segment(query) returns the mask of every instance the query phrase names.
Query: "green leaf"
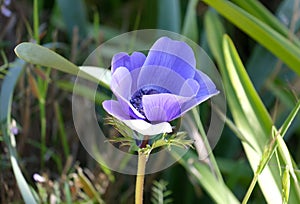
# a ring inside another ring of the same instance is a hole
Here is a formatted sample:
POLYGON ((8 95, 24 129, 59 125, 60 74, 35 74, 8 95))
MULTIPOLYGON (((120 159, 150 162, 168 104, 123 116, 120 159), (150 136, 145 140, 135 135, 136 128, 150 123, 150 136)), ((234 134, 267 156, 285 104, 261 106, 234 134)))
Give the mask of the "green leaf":
POLYGON ((297 44, 298 48, 300 46, 300 42, 294 34, 290 32, 288 28, 283 25, 273 14, 258 1, 256 0, 246 0, 248 1, 242 0, 232 0, 232 2, 239 6, 241 8, 248 12, 250 14, 254 16, 271 27, 279 33, 286 38, 292 38, 293 42, 297 44))
MULTIPOLYGON (((227 96, 230 108, 237 127, 239 128, 244 136, 249 141, 242 143, 252 168, 255 171, 259 163, 261 155, 263 155, 264 146, 268 140, 267 135, 271 133, 270 130, 272 126, 270 117, 259 100, 253 87, 251 86, 250 81, 246 74, 241 61, 240 61, 237 53, 231 41, 227 35, 223 40, 225 65, 221 70, 227 93, 227 96), (248 143, 252 144, 255 149, 249 147, 248 143), (249 95, 253 95, 254 97, 248 98, 249 95), (255 109, 253 109, 253 104, 256 104, 255 109), (258 121, 263 118, 266 121, 258 121), (262 109, 261 113, 258 108, 262 109), (249 84, 247 86, 244 82, 249 84), (257 101, 253 101, 254 98, 257 101), (260 125, 264 123, 264 126, 260 125)), ((276 200, 281 200, 279 188, 278 190, 279 181, 276 175, 279 175, 278 169, 266 167, 264 176, 260 177, 259 183, 267 201, 272 203, 276 200), (273 195, 271 197, 266 190, 269 188, 273 195), (269 175, 275 175, 275 179, 274 176, 269 175)))
POLYGON ((158 9, 159 13, 158 20, 158 28, 171 31, 178 33, 180 32, 180 18, 181 20, 180 11, 180 5, 179 0, 161 0, 163 1, 158 1, 158 9))
MULTIPOLYGON (((271 138, 270 138, 273 125, 272 121, 268 113, 260 99, 251 82, 232 42, 228 36, 224 36, 223 48, 226 67, 221 69, 227 89, 229 105, 234 119, 237 126, 248 140, 248 143, 242 143, 251 166, 254 171, 254 173, 260 161, 264 151, 264 147, 271 138), (255 150, 247 144, 251 143, 255 150)), ((281 195, 281 179, 279 169, 274 166, 266 165, 258 180, 262 191, 268 203, 273 203, 279 200, 282 200, 281 195)), ((286 160, 287 156, 283 153, 288 150, 283 146, 279 148, 279 155, 286 160)), ((291 199, 295 202, 299 202, 298 195, 291 194, 291 199)), ((273 164, 278 162, 273 157, 269 162, 273 164)), ((292 188, 297 189, 297 185, 292 186, 292 188)))
POLYGON ((20 44, 15 48, 15 52, 18 57, 29 63, 35 64, 47 67, 51 67, 63 72, 71 74, 76 76, 77 75, 84 78, 92 81, 97 83, 101 82, 103 86, 109 87, 110 82, 111 78, 111 74, 109 70, 104 68, 87 66, 78 67, 63 57, 51 50, 45 47, 35 44, 26 42, 20 44))
POLYGON ((15 51, 18 57, 29 63, 35 64, 47 67, 51 67, 70 74, 77 75, 79 68, 75 65, 66 59, 51 50, 47 48, 33 43, 25 42, 16 46, 15 51))
POLYGON ((9 153, 13 171, 20 191, 25 203, 37 203, 26 180, 25 179, 19 166, 17 160, 16 143, 15 138, 10 129, 11 119, 11 111, 12 101, 14 89, 18 80, 18 79, 22 72, 24 68, 24 61, 17 60, 12 66, 3 81, 1 89, 0 98, 0 122, 1 128, 5 143, 9 149, 9 153))
POLYGON ((78 29, 79 35, 84 38, 87 34, 87 25, 88 27, 87 16, 84 1, 80 0, 60 0, 55 2, 57 2, 57 3, 63 18, 63 20, 67 29, 69 36, 70 40, 73 36, 73 32, 75 27, 79 28, 78 29))
POLYGON ((183 35, 192 40, 196 42, 198 41, 199 36, 197 22, 197 15, 196 11, 199 0, 190 0, 188 4, 188 7, 186 12, 186 16, 185 16, 183 25, 182 34, 183 35))
POLYGON ((257 18, 232 3, 228 1, 222 0, 202 0, 206 3, 214 8, 222 15, 243 31, 269 50, 284 62, 294 71, 300 76, 300 70, 299 66, 300 62, 300 49, 294 44, 271 27, 257 18))
POLYGON ((300 109, 300 101, 298 101, 294 108, 289 115, 285 121, 280 129, 280 133, 283 137, 285 135, 293 120, 294 120, 298 113, 300 109))
POLYGON ((104 202, 101 197, 100 193, 97 192, 97 191, 92 184, 88 178, 84 174, 82 169, 78 167, 77 170, 78 173, 77 173, 80 183, 82 186, 83 191, 88 195, 90 199, 96 199, 99 204, 103 204, 104 202))
MULTIPOLYGON (((223 180, 219 180, 214 173, 215 172, 212 172, 210 167, 199 161, 197 157, 197 154, 192 151, 188 151, 184 156, 182 159, 178 160, 179 162, 186 170, 192 177, 192 179, 194 179, 197 184, 201 185, 210 196, 215 202, 216 203, 229 203, 231 204, 240 203, 231 191, 225 184, 223 180)), ((177 151, 171 151, 172 155, 176 158, 178 156, 176 152, 177 151)))
MULTIPOLYGON (((271 131, 273 125, 270 117, 254 88, 233 45, 228 36, 223 39, 224 44, 219 44, 222 38, 223 38, 224 30, 217 15, 209 10, 205 17, 205 29, 208 33, 207 34, 209 45, 212 52, 218 63, 222 76, 230 109, 234 118, 235 124, 239 134, 249 161, 254 172, 256 172, 257 168, 265 149, 265 145, 269 143, 270 139, 271 131), (224 48, 224 55, 222 51, 224 48)), ((280 171, 273 165, 271 166, 267 166, 262 175, 258 178, 260 179, 259 183, 267 201, 271 203, 281 199, 281 182, 280 171)), ((298 203, 298 199, 295 193, 296 186, 293 186, 291 200, 298 203)), ((271 160, 272 164, 277 162, 273 157, 271 160)))
POLYGON ((283 204, 287 204, 289 199, 290 185, 290 179, 289 168, 287 165, 286 167, 283 174, 282 179, 282 192, 283 198, 282 202, 283 204))
POLYGON ((207 39, 210 46, 210 48, 219 66, 225 66, 225 64, 222 53, 222 52, 219 51, 222 50, 222 38, 225 32, 224 28, 220 19, 219 18, 217 13, 211 10, 209 10, 205 13, 204 20, 204 24, 207 35, 207 39))
POLYGON ((163 180, 158 180, 160 181, 153 181, 152 189, 151 202, 151 203, 156 204, 163 204, 172 203, 173 199, 169 197, 173 193, 167 189, 168 182, 167 184, 167 182, 163 180))

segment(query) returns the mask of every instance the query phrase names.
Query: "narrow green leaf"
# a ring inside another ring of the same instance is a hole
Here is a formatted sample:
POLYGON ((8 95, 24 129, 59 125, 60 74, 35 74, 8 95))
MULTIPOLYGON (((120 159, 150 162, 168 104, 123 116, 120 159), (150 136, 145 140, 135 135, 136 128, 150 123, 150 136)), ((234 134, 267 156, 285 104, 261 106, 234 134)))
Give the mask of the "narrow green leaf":
POLYGON ((205 14, 204 19, 204 24, 207 35, 207 39, 210 46, 210 48, 219 66, 225 66, 225 64, 221 50, 222 50, 222 39, 225 32, 224 28, 220 19, 217 13, 212 10, 208 10, 205 14))
MULTIPOLYGON (((232 100, 236 100, 240 105, 236 107, 232 106, 231 109, 236 124, 242 132, 256 149, 254 152, 247 143, 243 143, 244 148, 254 173, 264 151, 264 146, 270 140, 271 130, 273 126, 272 121, 268 113, 253 86, 246 72, 235 48, 232 42, 228 36, 225 36, 223 41, 224 45, 224 55, 226 63, 226 69, 221 72, 228 78, 225 83, 229 83, 234 95, 229 97, 230 99, 229 104, 232 105, 232 100), (245 117, 245 121, 241 121, 241 117, 245 117)), ((281 179, 279 169, 273 166, 266 165, 258 178, 258 181, 263 192, 267 202, 273 203, 278 200, 282 200, 281 195, 281 179)), ((287 156, 288 149, 283 145, 279 147, 279 156, 291 165, 293 160, 287 156)), ((295 190, 291 197, 294 203, 299 201, 298 193, 295 195, 295 190)), ((296 194, 298 189, 298 185, 294 183, 292 188, 296 189, 296 194)), ((271 158, 270 163, 277 163, 275 158, 271 158)))
POLYGON ((79 35, 84 38, 87 34, 87 26, 88 26, 86 10, 85 6, 84 1, 80 0, 60 0, 55 2, 57 2, 57 3, 63 18, 63 20, 67 29, 69 36, 70 40, 73 36, 73 32, 75 27, 79 28, 78 29, 79 35))
POLYGON ((158 28, 171 31, 178 33, 180 32, 180 26, 181 22, 180 21, 181 17, 180 12, 180 4, 179 0, 161 0, 163 1, 158 1, 158 13, 159 11, 158 20, 158 28))
MULTIPOLYGON (((271 134, 271 130, 273 125, 270 117, 254 88, 242 64, 231 40, 227 37, 224 38, 224 54, 222 53, 223 47, 218 43, 222 37, 222 33, 224 30, 219 22, 221 20, 212 12, 205 15, 205 30, 208 32, 207 35, 210 48, 218 63, 222 76, 230 109, 234 118, 235 124, 243 138, 242 142, 253 171, 256 172, 258 165, 261 160, 265 150, 265 145, 269 143, 271 134), (221 28, 217 28, 216 24, 222 27, 221 28)), ((279 170, 276 165, 269 166, 267 165, 262 174, 258 177, 260 186, 268 202, 272 203, 281 200, 281 179, 279 170)), ((297 203, 299 201, 295 193, 296 186, 292 185, 291 191, 290 200, 297 203)), ((276 159, 272 158, 271 162, 276 164, 276 159)), ((256 182, 254 178, 253 186, 256 182)))
POLYGON ((104 202, 100 196, 101 196, 100 193, 98 193, 90 181, 84 174, 82 169, 80 168, 77 169, 77 170, 80 183, 81 183, 83 191, 92 199, 98 200, 96 201, 101 204, 104 203, 104 202))
POLYGON ((10 132, 11 113, 11 109, 13 93, 18 79, 22 72, 24 68, 24 62, 17 60, 13 65, 7 74, 2 84, 0 96, 0 122, 1 128, 5 143, 8 146, 11 163, 14 174, 20 191, 25 203, 30 203, 34 204, 36 202, 29 186, 22 173, 17 161, 17 156, 15 139, 14 135, 10 132))
POLYGON ((15 52, 18 57, 29 63, 40 65, 40 66, 51 67, 63 72, 79 76, 97 83, 101 82, 103 86, 109 87, 110 81, 111 80, 110 76, 111 74, 109 70, 107 69, 96 67, 78 67, 69 61, 53 51, 45 47, 35 44, 26 42, 20 44, 15 48, 15 52))
POLYGON ((199 0, 189 0, 188 6, 187 8, 186 15, 184 19, 182 33, 185 37, 187 37, 196 42, 198 41, 199 36, 197 22, 197 15, 196 10, 199 0))
MULTIPOLYGON (((248 141, 256 150, 251 149, 247 143, 242 143, 253 171, 255 172, 260 160, 264 147, 268 140, 272 124, 271 120, 258 97, 245 71, 232 42, 227 35, 223 40, 224 57, 226 63, 226 67, 222 68, 223 77, 230 95, 227 96, 231 111, 236 124, 248 140, 248 141), (257 110, 261 108, 261 111, 257 110), (252 95, 251 98, 248 96, 252 95)), ((281 189, 279 192, 280 179, 278 175, 278 169, 266 167, 265 170, 265 174, 259 178, 259 183, 267 201, 272 203, 279 199, 281 201, 281 189), (272 196, 270 196, 269 192, 272 192, 272 196)), ((247 192, 246 196, 250 196, 247 192)))
POLYGON ((289 199, 290 185, 290 181, 289 168, 287 165, 286 167, 283 174, 282 179, 282 195, 283 199, 282 202, 283 204, 287 204, 289 199))
POLYGON ((298 101, 296 105, 287 118, 280 129, 280 133, 282 136, 283 137, 286 133, 292 122, 294 120, 298 113, 300 109, 300 101, 298 101))
POLYGON ((67 136, 65 129, 64 121, 62 113, 57 101, 54 102, 54 107, 56 119, 58 122, 58 129, 61 140, 61 145, 62 143, 63 151, 66 159, 67 158, 68 158, 70 152, 68 143, 67 136))
POLYGON ((300 70, 299 66, 300 62, 300 50, 297 46, 277 32, 271 27, 232 3, 228 1, 222 0, 203 0, 203 1, 217 10, 221 14, 251 37, 269 50, 284 62, 294 71, 300 76, 300 70))
POLYGON ((25 42, 16 46, 15 51, 18 57, 29 63, 35 64, 47 67, 51 67, 70 74, 77 75, 77 74, 79 70, 77 66, 73 64, 69 61, 51 50, 47 48, 33 43, 25 42))
MULTIPOLYGON (((231 191, 225 184, 222 180, 218 180, 214 173, 213 173, 208 165, 206 165, 198 160, 197 155, 197 154, 191 151, 188 151, 184 156, 182 159, 178 160, 180 164, 181 164, 197 183, 201 185, 210 196, 215 202, 216 203, 229 203, 231 204, 240 203, 231 191)), ((176 158, 178 156, 176 152, 177 151, 171 151, 172 155, 176 158)))
POLYGON ((265 23, 271 27, 279 33, 286 38, 291 38, 293 42, 297 44, 298 48, 300 46, 300 42, 294 34, 290 32, 288 28, 281 23, 273 14, 258 1, 256 0, 250 0, 244 1, 246 0, 232 0, 232 2, 239 6, 241 8, 248 12, 250 14, 254 16, 265 23))
POLYGON ((72 198, 70 188, 67 180, 64 184, 64 194, 66 198, 65 200, 67 204, 72 204, 72 198))

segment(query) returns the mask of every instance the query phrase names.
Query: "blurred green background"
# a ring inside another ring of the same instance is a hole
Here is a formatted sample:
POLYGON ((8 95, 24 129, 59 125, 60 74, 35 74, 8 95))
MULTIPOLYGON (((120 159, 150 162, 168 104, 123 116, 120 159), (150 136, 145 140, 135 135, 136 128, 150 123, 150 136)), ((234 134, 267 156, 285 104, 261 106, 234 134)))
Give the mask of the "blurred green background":
MULTIPOLYGON (((214 25, 221 24, 234 43, 256 90, 264 103, 275 124, 280 127, 294 106, 300 91, 300 77, 284 63, 256 41, 203 2, 196 0, 64 0, 51 1, 41 0, 35 2, 26 0, 1 0, 0 27, 0 85, 4 85, 4 80, 9 70, 19 66, 25 67, 18 75, 12 102, 11 117, 15 120, 18 131, 16 135, 16 153, 19 166, 27 182, 33 189, 40 202, 51 203, 51 199, 57 203, 95 203, 104 201, 108 203, 134 203, 134 193, 135 177, 112 172, 98 165, 87 153, 77 137, 72 118, 71 100, 74 77, 56 70, 32 65, 18 59, 13 51, 16 45, 25 41, 34 42, 53 49, 58 53, 77 65, 81 65, 88 55, 103 42, 125 32, 140 29, 164 29, 185 35, 205 49, 219 67, 218 61, 209 47, 209 38, 216 33, 207 31, 206 19, 209 12, 217 17, 216 21, 208 22, 214 25), (39 174, 45 181, 36 182, 34 174, 39 174)), ((212 203, 217 202, 198 179, 206 178, 195 176, 185 161, 197 154, 193 152, 182 161, 161 172, 146 176, 145 188, 145 203, 156 203, 150 200, 156 190, 161 193, 165 193, 165 201, 170 198, 173 203, 212 203)), ((232 129, 226 126, 219 142, 213 152, 225 183, 238 200, 242 200, 253 177, 253 173, 242 146, 240 139, 232 129)), ((0 134, 0 203, 22 203, 22 197, 16 181, 10 158, 11 154, 2 130, 0 134)), ((264 0, 259 2, 292 33, 299 37, 300 16, 298 0, 278 0, 270 1, 264 0)), ((296 162, 300 160, 300 132, 298 116, 285 137, 290 152, 296 162)), ((251 203, 265 203, 264 196, 257 185, 251 197, 251 203)), ((238 5, 251 13, 251 9, 238 5)), ((229 109, 228 118, 233 118, 229 109)), ((2 86, 2 97, 6 96, 2 86)))

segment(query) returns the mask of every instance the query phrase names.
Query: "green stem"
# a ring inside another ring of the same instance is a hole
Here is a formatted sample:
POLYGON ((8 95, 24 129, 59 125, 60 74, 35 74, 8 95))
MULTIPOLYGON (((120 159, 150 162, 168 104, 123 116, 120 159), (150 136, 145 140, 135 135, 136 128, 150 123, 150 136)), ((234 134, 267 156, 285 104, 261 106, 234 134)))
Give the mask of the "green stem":
POLYGON ((135 198, 135 204, 142 204, 143 202, 143 191, 144 185, 145 169, 147 160, 147 156, 145 153, 141 152, 139 152, 138 157, 138 163, 137 172, 136 181, 135 198))
POLYGON ((34 0, 33 11, 33 23, 34 37, 36 41, 37 45, 38 44, 40 43, 39 38, 39 21, 38 0, 34 0))
POLYGON ((46 153, 46 122, 46 118, 45 101, 42 99, 40 99, 39 102, 40 116, 41 134, 41 168, 44 168, 44 160, 46 153))
POLYGON ((257 182, 259 174, 256 173, 253 178, 250 185, 244 198, 242 202, 242 204, 246 204, 248 201, 257 182))

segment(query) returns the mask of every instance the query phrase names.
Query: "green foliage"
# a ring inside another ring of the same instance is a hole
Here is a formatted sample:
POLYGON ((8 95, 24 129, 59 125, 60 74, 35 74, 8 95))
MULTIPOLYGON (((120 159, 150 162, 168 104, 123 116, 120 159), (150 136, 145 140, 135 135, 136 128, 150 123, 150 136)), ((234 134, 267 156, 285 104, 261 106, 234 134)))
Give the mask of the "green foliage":
POLYGON ((167 182, 163 180, 158 180, 160 181, 153 181, 152 190, 152 192, 151 203, 156 204, 168 204, 173 202, 172 198, 170 198, 170 197, 172 193, 171 191, 167 189, 168 182, 167 184, 167 182))
MULTIPOLYGON (((59 203, 87 202, 108 203, 122 200, 132 204, 132 181, 126 176, 119 175, 89 159, 75 141, 70 139, 75 133, 71 131, 72 118, 68 108, 70 93, 74 93, 96 102, 98 106, 109 97, 105 94, 93 93, 87 86, 79 85, 73 90, 75 75, 96 83, 108 90, 111 79, 111 72, 106 68, 78 66, 72 62, 80 62, 92 50, 102 42, 129 30, 148 27, 164 29, 180 33, 198 43, 200 37, 204 48, 207 43, 209 50, 218 66, 224 83, 229 110, 227 115, 218 111, 219 116, 225 120, 227 126, 217 147, 218 150, 199 162, 199 151, 189 150, 178 162, 188 176, 171 185, 163 180, 153 181, 151 203, 192 202, 238 203, 242 202, 261 203, 263 195, 267 203, 300 203, 298 160, 299 113, 300 105, 298 100, 299 94, 300 57, 299 24, 298 14, 292 14, 300 8, 296 0, 284 0, 274 15, 257 0, 191 0, 187 1, 171 0, 147 1, 130 0, 126 1, 62 0, 54 2, 33 0, 33 2, 25 1, 26 7, 22 13, 22 18, 16 13, 18 19, 24 19, 26 30, 15 24, 13 18, 0 20, 4 25, 0 33, 1 66, 0 119, 1 124, 0 141, 4 146, 0 162, 2 174, 0 180, 4 177, 2 195, 6 195, 7 182, 4 176, 12 170, 24 202, 29 203, 48 202, 51 195, 59 203), (46 182, 36 182, 34 188, 28 180, 33 170, 44 172, 46 182), (32 131, 26 134, 14 135, 11 130, 15 118, 18 123, 18 130, 26 129, 32 131), (19 44, 15 49, 17 56, 23 60, 13 60, 11 44, 20 40, 29 42, 19 44), (187 186, 187 183, 193 187, 183 196, 181 191, 176 192, 174 186, 187 186), (238 28, 255 41, 251 41, 245 36, 239 41, 239 35, 234 31, 238 28), (19 151, 18 141, 27 149, 32 147, 33 151, 19 151), (35 147, 41 152, 41 160, 35 160, 35 147), (288 18, 286 25, 278 21, 283 17, 288 18), (185 200, 179 201, 170 198, 178 195, 185 200), (28 14, 24 11, 32 6, 33 13, 28 14), (83 169, 78 167, 77 162, 82 162, 83 169), (208 4, 211 8, 206 8, 202 2, 208 4), (87 170, 101 172, 96 174, 87 170), (37 170, 36 166, 45 167, 37 170), (48 48, 56 48, 55 52, 48 48)), ((186 138, 186 133, 179 131, 172 135, 164 134, 157 137, 143 151, 149 153, 156 148, 169 148, 176 159, 181 148, 190 148, 193 141, 186 138)), ((119 121, 109 119, 108 123, 112 125, 124 136, 109 138, 110 142, 129 146, 132 152, 139 149, 132 135, 141 138, 119 121)), ((193 129, 200 132, 199 138, 205 145, 205 153, 212 152, 205 133, 207 122, 201 121, 199 112, 193 110, 189 117, 194 125, 193 129)), ((182 177, 172 167, 165 172, 177 177, 182 177)), ((111 126, 106 126, 105 130, 110 136, 111 126)), ((17 197, 6 202, 20 202, 17 197)), ((15 188, 8 192, 18 192, 15 188)), ((122 161, 122 165, 126 166, 126 161, 122 161)), ((154 179, 150 175, 146 180, 154 179)), ((97 155, 100 159, 104 155, 97 155)), ((113 46, 109 52, 113 52, 113 46)))
POLYGON ((183 35, 187 37, 196 42, 198 41, 199 35, 197 23, 197 20, 196 7, 199 1, 200 0, 189 0, 189 2, 185 17, 183 25, 182 34, 183 35))
POLYGON ((86 9, 84 4, 83 1, 79 0, 59 0, 58 2, 57 0, 58 7, 60 11, 63 18, 63 20, 69 36, 70 39, 77 28, 78 32, 80 36, 81 37, 86 37, 87 33, 87 26, 86 9), (72 9, 70 9, 70 5, 72 5, 72 9))
POLYGON ((0 95, 0 122, 1 128, 5 143, 9 150, 9 154, 12 167, 18 186, 21 192, 23 198, 26 203, 37 203, 35 197, 34 197, 28 184, 22 173, 22 172, 18 163, 18 158, 16 148, 16 143, 15 136, 12 132, 11 127, 12 120, 11 113, 11 108, 13 99, 13 95, 14 91, 17 81, 21 74, 24 68, 24 61, 18 60, 12 67, 6 76, 2 84, 0 95))
MULTIPOLYGON (((265 47, 287 64, 294 71, 300 76, 299 62, 300 64, 300 51, 299 47, 292 42, 280 33, 267 24, 258 19, 254 16, 237 6, 228 1, 222 0, 202 0, 206 3, 213 7, 225 17, 229 19, 230 21, 265 47)), ((295 44, 299 44, 298 39, 295 44)))
POLYGON ((152 144, 147 144, 147 146, 143 148, 139 148, 136 143, 136 139, 141 141, 146 140, 148 138, 134 131, 127 126, 121 121, 120 121, 115 118, 110 116, 106 119, 106 123, 113 126, 113 127, 121 134, 111 139, 108 140, 111 142, 118 143, 122 146, 128 146, 130 147, 129 151, 141 151, 148 155, 155 149, 159 148, 163 148, 165 147, 169 149, 169 151, 172 151, 172 146, 186 149, 192 147, 193 141, 189 139, 186 138, 187 134, 184 132, 177 132, 169 134, 160 134, 154 137, 153 140, 151 137, 150 143, 152 144))
MULTIPOLYGON (((218 44, 222 35, 225 29, 220 28, 221 24, 217 23, 214 25, 210 23, 212 19, 217 20, 218 18, 212 12, 207 16, 206 25, 208 32, 216 31, 214 35, 209 37, 210 46, 212 51, 218 62, 223 78, 229 104, 231 112, 235 121, 236 126, 243 135, 243 145, 249 161, 255 174, 254 180, 256 179, 261 180, 259 183, 267 201, 270 202, 275 202, 278 198, 274 199, 276 194, 281 199, 281 186, 280 163, 278 169, 273 166, 265 166, 268 162, 272 164, 277 163, 275 157, 270 162, 272 151, 265 151, 265 145, 270 141, 271 131, 273 127, 273 123, 270 117, 253 86, 247 74, 232 42, 228 36, 224 37, 223 44, 218 44), (264 164, 256 173, 256 168, 261 158, 264 164), (257 176, 264 170, 264 175, 257 176), (271 191, 273 195, 269 195, 271 191), (270 183, 275 183, 271 185, 270 183)), ((283 146, 279 150, 278 155, 285 157, 284 161, 292 164, 289 154, 284 152, 288 151, 282 139, 281 141, 283 146)), ((292 187, 294 194, 290 196, 291 202, 298 202, 299 198, 298 193, 298 185, 296 181, 296 185, 292 187)))
POLYGON ((179 0, 166 0, 162 1, 158 1, 158 12, 159 10, 158 19, 158 28, 161 29, 172 31, 178 33, 180 32, 181 20, 180 9, 180 5, 179 0))

